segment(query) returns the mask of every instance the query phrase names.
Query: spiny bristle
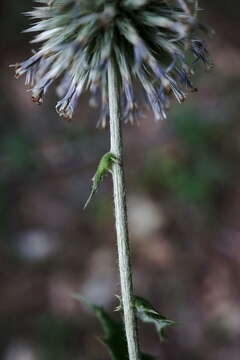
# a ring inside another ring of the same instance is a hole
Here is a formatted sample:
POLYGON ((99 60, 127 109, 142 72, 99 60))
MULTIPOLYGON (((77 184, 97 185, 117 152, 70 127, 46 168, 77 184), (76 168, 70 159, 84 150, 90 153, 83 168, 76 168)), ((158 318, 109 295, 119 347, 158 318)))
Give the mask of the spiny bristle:
POLYGON ((26 14, 33 20, 33 24, 26 32, 38 32, 32 42, 39 45, 39 50, 24 62, 14 65, 16 78, 26 74, 26 86, 31 89, 33 101, 41 104, 48 89, 56 80, 61 79, 57 87, 57 93, 64 97, 57 104, 56 109, 59 115, 67 119, 71 119, 77 106, 79 97, 84 90, 89 90, 93 97, 92 104, 96 105, 99 94, 102 94, 102 106, 101 125, 106 126, 108 118, 107 72, 109 60, 114 58, 121 93, 122 113, 125 120, 133 121, 138 108, 135 96, 135 87, 138 82, 145 93, 156 119, 165 119, 170 96, 174 95, 180 103, 185 100, 187 92, 196 90, 190 79, 193 65, 201 61, 209 68, 211 64, 205 44, 199 37, 200 26, 197 19, 198 7, 198 0, 55 0, 37 0, 38 6, 26 14))

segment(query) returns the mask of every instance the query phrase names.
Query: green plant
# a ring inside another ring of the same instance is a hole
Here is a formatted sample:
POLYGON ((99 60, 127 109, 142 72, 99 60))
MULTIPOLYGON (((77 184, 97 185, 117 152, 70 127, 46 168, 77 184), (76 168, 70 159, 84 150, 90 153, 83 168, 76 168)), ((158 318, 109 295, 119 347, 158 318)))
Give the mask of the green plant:
POLYGON ((56 91, 61 98, 56 105, 56 109, 60 116, 68 120, 72 118, 80 96, 85 89, 90 90, 91 96, 90 104, 96 106, 101 97, 101 113, 99 124, 103 127, 110 125, 110 155, 116 160, 100 174, 100 180, 95 187, 99 185, 106 170, 112 172, 121 287, 121 297, 128 350, 129 360, 139 360, 140 356, 135 315, 136 310, 133 291, 127 221, 126 196, 123 161, 122 122, 127 121, 133 122, 138 113, 138 106, 135 94, 135 85, 139 84, 154 115, 156 120, 165 119, 171 97, 175 97, 180 103, 184 101, 188 92, 196 90, 191 80, 194 64, 201 61, 209 68, 211 64, 204 42, 199 38, 199 33, 204 27, 197 21, 198 7, 198 0, 38 0, 39 6, 27 14, 34 22, 28 32, 39 32, 32 42, 36 44, 41 43, 39 50, 25 61, 14 65, 16 77, 26 74, 26 85, 31 89, 33 102, 41 104, 48 89, 55 81, 61 79, 56 91))

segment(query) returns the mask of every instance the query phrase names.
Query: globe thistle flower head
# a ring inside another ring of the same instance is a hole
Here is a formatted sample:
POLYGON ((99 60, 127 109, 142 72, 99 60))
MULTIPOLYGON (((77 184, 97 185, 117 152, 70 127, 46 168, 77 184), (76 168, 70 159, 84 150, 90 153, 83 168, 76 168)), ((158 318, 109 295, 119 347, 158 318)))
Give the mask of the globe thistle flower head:
POLYGON ((196 91, 191 81, 194 65, 200 61, 208 67, 212 66, 204 43, 199 37, 200 26, 197 19, 198 10, 198 0, 192 0, 37 0, 38 6, 26 14, 32 19, 33 25, 25 32, 38 32, 32 42, 40 47, 29 59, 18 64, 14 65, 16 78, 25 75, 26 79, 26 86, 31 90, 33 101, 41 105, 45 95, 50 86, 56 84, 57 93, 60 99, 55 107, 60 116, 66 119, 71 119, 78 104, 79 98, 83 91, 88 90, 91 95, 90 102, 92 106, 101 106, 101 113, 100 124, 104 127, 107 123, 109 114, 108 107, 108 82, 107 73, 109 61, 114 60, 121 98, 123 118, 132 122, 136 116, 138 105, 135 97, 136 87, 141 88, 157 120, 166 118, 166 110, 169 105, 170 98, 174 96, 180 103, 184 101, 188 91, 196 91))

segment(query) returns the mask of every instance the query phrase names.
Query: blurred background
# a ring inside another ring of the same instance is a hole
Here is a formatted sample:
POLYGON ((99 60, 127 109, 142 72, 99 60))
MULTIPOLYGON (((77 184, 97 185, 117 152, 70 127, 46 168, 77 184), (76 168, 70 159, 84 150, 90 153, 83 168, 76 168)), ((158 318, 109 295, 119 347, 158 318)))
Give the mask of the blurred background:
MULTIPOLYGON (((139 125, 126 125, 124 129, 126 167, 129 207, 129 221, 136 293, 148 299, 162 313, 179 324, 168 331, 169 340, 161 345, 151 325, 141 327, 141 343, 145 352, 151 353, 162 360, 236 360, 240 358, 240 126, 239 118, 240 62, 239 17, 240 5, 239 1, 201 0, 203 20, 217 31, 208 44, 215 63, 214 71, 207 73, 201 65, 195 77, 199 92, 190 96, 184 106, 173 105, 166 122, 156 124, 149 112, 139 125)), ((20 32, 29 25, 22 13, 31 9, 32 0, 10 1, 2 0, 0 7, 1 14, 0 101, 0 265, 0 356, 2 360, 109 359, 108 354, 96 338, 102 333, 98 322, 86 307, 72 299, 72 293, 78 292, 112 312, 117 302, 114 294, 119 294, 119 285, 110 177, 108 177, 86 211, 81 210, 90 190, 90 181, 101 155, 108 150, 109 141, 108 131, 96 129, 97 115, 88 105, 88 96, 82 96, 78 112, 71 124, 59 119, 53 107, 57 99, 53 90, 40 108, 34 105, 24 87, 24 80, 15 80, 7 66, 30 56, 29 36, 20 32)))

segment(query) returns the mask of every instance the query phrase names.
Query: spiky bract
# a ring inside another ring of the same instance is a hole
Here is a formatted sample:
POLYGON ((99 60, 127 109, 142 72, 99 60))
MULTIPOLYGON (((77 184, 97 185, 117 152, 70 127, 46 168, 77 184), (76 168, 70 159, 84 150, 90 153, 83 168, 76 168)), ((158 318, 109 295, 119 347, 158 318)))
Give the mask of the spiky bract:
POLYGON ((34 102, 41 104, 45 94, 52 83, 58 79, 57 92, 62 99, 56 105, 57 112, 66 119, 71 119, 81 94, 85 88, 91 92, 91 105, 97 105, 101 97, 102 110, 100 122, 102 126, 106 125, 108 117, 108 92, 107 67, 110 59, 114 59, 119 85, 124 119, 132 121, 137 108, 134 88, 140 84, 156 119, 166 118, 166 109, 169 103, 169 99, 172 93, 180 103, 185 99, 187 89, 195 90, 190 79, 193 70, 192 65, 200 60, 209 65, 208 54, 203 42, 198 37, 200 26, 197 20, 198 6, 197 0, 49 0, 38 0, 39 5, 27 14, 35 23, 26 32, 38 32, 32 43, 37 44, 41 43, 40 49, 27 60, 15 65, 16 77, 26 74, 26 85, 31 89, 34 102))

